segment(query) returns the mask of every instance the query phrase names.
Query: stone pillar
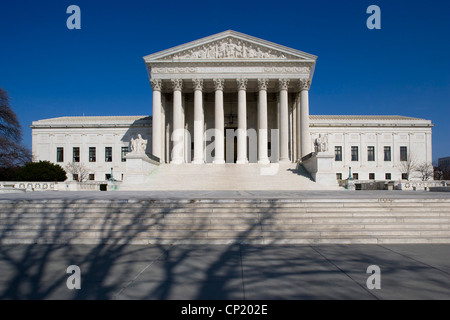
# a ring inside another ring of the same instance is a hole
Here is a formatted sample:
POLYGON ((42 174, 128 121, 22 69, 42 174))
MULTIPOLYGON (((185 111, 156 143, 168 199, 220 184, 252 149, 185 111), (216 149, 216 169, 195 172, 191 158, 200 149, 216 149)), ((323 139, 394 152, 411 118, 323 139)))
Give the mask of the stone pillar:
POLYGON ((172 155, 172 164, 180 164, 184 162, 184 131, 182 97, 182 86, 183 84, 181 79, 173 79, 171 80, 173 87, 173 130, 171 138, 173 142, 172 155))
POLYGON ((214 79, 215 95, 215 157, 213 163, 218 164, 225 164, 224 155, 224 106, 223 99, 224 79, 214 79))
POLYGON ((193 164, 202 164, 205 162, 204 153, 203 136, 204 138, 204 120, 203 97, 203 92, 202 94, 203 86, 203 79, 193 79, 194 91, 194 155, 193 164))
POLYGON ((268 156, 268 135, 267 106, 267 91, 268 79, 258 79, 259 98, 258 107, 258 164, 266 164, 270 163, 268 156))
POLYGON ((162 155, 162 122, 161 116, 162 112, 161 107, 162 109, 161 97, 162 81, 160 80, 152 79, 150 80, 153 92, 153 100, 152 123, 152 154, 157 157, 161 159, 162 155))
POLYGON ((298 93, 296 97, 296 103, 295 101, 296 109, 296 120, 295 118, 296 126, 295 134, 296 136, 296 155, 295 160, 296 162, 301 161, 301 120, 300 99, 300 93, 298 93))
POLYGON ((300 91, 300 102, 301 124, 301 156, 303 157, 311 153, 311 140, 309 126, 309 90, 311 81, 308 79, 300 79, 299 83, 300 91))
POLYGON ((289 162, 289 129, 288 98, 288 91, 289 79, 279 79, 280 103, 280 121, 279 125, 280 131, 280 162, 289 162))
POLYGON ((246 97, 247 79, 237 79, 238 93, 238 118, 237 141, 237 164, 244 164, 248 163, 247 152, 247 112, 246 97))

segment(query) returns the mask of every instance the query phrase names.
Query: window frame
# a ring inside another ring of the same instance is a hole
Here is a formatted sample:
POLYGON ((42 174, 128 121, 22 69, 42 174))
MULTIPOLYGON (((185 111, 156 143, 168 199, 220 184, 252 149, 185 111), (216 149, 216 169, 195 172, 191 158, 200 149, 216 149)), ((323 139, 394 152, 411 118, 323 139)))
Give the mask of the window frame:
POLYGON ((343 161, 342 156, 342 146, 335 146, 335 161, 341 162, 343 161))
POLYGON ((354 162, 358 162, 359 160, 359 147, 357 146, 351 146, 351 161, 354 162))
POLYGON ((96 162, 96 147, 89 147, 89 162, 93 163, 96 162), (92 153, 93 151, 93 155, 92 157, 92 153))
POLYGON ((375 162, 375 146, 367 146, 367 161, 370 162, 375 162))
POLYGON ((106 163, 110 163, 113 162, 113 152, 112 147, 105 147, 105 161, 106 163))
POLYGON ((63 163, 64 161, 64 147, 57 147, 56 154, 56 162, 59 163, 63 163))
POLYGON ((392 157, 391 146, 384 146, 384 161, 386 162, 390 162, 392 161, 392 157), (387 156, 388 154, 388 158, 387 156))

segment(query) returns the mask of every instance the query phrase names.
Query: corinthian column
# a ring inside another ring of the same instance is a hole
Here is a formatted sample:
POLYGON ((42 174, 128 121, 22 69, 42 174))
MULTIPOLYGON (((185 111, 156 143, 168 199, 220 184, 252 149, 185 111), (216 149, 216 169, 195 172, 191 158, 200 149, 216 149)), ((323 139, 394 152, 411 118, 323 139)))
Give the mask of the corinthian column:
POLYGON ((173 143, 172 156, 172 163, 176 164, 180 164, 184 162, 184 125, 183 121, 182 108, 182 86, 183 84, 181 79, 173 79, 171 80, 173 87, 173 128, 172 139, 173 143))
POLYGON ((311 82, 309 79, 300 79, 299 83, 300 95, 300 101, 301 123, 301 156, 303 157, 311 153, 311 140, 309 128, 309 90, 311 82))
POLYGON ((194 155, 193 164, 204 164, 204 150, 203 146, 204 126, 203 94, 202 92, 203 88, 203 79, 193 79, 194 91, 194 155))
POLYGON ((258 79, 259 98, 258 109, 258 164, 266 164, 270 163, 268 156, 268 132, 267 109, 267 91, 268 79, 258 79))
POLYGON ((151 79, 150 82, 152 87, 153 93, 153 99, 152 122, 152 154, 157 157, 161 160, 162 152, 162 121, 161 114, 162 116, 161 107, 162 103, 161 102, 161 96, 162 82, 161 80, 151 79))
POLYGON ((237 79, 238 93, 238 118, 237 141, 237 159, 236 164, 244 164, 248 163, 247 154, 247 128, 246 97, 247 79, 237 79))
POLYGON ((225 164, 224 155, 224 106, 223 99, 224 79, 214 79, 215 93, 215 157, 213 162, 216 164, 225 164))
POLYGON ((289 162, 289 132, 288 134, 289 126, 288 103, 288 91, 289 79, 279 79, 280 101, 280 123, 279 128, 280 126, 280 162, 289 162))

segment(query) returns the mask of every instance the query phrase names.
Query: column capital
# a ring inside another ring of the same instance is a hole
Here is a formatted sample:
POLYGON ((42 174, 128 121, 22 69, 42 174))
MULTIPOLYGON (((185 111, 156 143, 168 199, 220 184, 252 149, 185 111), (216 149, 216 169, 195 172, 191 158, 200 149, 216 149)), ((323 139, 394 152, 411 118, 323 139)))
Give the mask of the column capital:
POLYGON ((157 79, 150 79, 151 86, 153 91, 161 91, 163 86, 162 81, 163 80, 157 79))
POLYGON ((289 83, 289 79, 281 79, 277 80, 279 81, 279 88, 280 92, 282 90, 288 90, 289 83))
POLYGON ((213 79, 214 85, 215 90, 223 90, 224 88, 224 79, 213 79))
POLYGON ((236 79, 237 82, 237 86, 238 90, 246 90, 247 88, 248 79, 236 79))
POLYGON ((198 90, 202 91, 203 89, 203 79, 198 79, 199 78, 191 80, 193 81, 194 90, 198 90))
POLYGON ((269 81, 269 79, 265 78, 263 79, 258 79, 258 89, 261 90, 267 90, 267 86, 269 81))
POLYGON ((171 81, 173 88, 174 91, 182 91, 183 83, 182 79, 171 79, 171 81))
POLYGON ((307 90, 309 90, 310 89, 311 81, 310 79, 299 79, 299 81, 298 86, 300 91, 307 90))

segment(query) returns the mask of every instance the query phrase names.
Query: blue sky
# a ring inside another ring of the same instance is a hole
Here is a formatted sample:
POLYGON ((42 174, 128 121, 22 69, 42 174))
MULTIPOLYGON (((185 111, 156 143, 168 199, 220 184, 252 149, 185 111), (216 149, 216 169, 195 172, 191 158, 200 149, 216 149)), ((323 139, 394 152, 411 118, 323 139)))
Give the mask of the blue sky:
POLYGON ((318 59, 310 94, 310 114, 333 114, 402 115, 430 119, 436 125, 433 129, 433 159, 450 155, 450 136, 448 128, 450 121, 450 18, 450 0, 412 1, 356 0, 234 1, 176 1, 103 0, 39 1, 1 0, 0 5, 0 86, 10 93, 12 106, 18 115, 24 130, 24 143, 31 146, 31 121, 62 116, 129 115, 151 115, 152 93, 142 56, 230 29, 316 55, 318 59), (66 28, 67 7, 74 4, 81 8, 81 30, 70 30, 66 28), (367 7, 374 4, 381 8, 381 30, 370 30, 366 27, 367 7))

